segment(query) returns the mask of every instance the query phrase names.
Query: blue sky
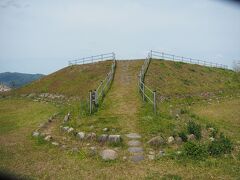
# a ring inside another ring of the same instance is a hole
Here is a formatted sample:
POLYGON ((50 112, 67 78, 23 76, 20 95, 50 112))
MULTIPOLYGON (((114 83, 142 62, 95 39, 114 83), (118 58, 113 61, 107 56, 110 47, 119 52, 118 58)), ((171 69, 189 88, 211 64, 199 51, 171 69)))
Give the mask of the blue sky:
POLYGON ((80 57, 110 52, 115 52, 118 59, 142 58, 146 57, 148 51, 152 49, 183 56, 201 59, 225 64, 231 66, 234 60, 240 60, 240 5, 232 2, 220 0, 118 0, 43 0, 39 1, 27 0, 0 0, 0 72, 12 71, 31 73, 43 73, 48 74, 66 66, 68 60, 80 57))

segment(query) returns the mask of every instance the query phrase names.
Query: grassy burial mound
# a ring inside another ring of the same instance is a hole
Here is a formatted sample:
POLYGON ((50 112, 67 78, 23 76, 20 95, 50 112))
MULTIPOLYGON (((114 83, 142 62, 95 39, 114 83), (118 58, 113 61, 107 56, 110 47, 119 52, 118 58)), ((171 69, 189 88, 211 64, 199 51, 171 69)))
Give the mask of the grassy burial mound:
POLYGON ((152 60, 151 62, 145 78, 146 85, 153 89, 157 91, 158 97, 166 98, 181 97, 185 98, 191 96, 207 96, 215 94, 219 94, 236 91, 239 91, 240 87, 240 78, 238 74, 231 70, 227 70, 216 68, 207 67, 198 65, 182 63, 182 62, 165 61, 161 60, 152 60))
POLYGON ((106 75, 110 70, 112 61, 105 61, 91 64, 77 65, 69 66, 38 80, 15 91, 18 94, 42 93, 60 94, 69 97, 73 96, 77 96, 81 98, 87 98, 89 90, 96 88, 100 83, 100 81, 105 79, 106 75))
MULTIPOLYGON (((240 143, 239 134, 240 116, 239 112, 240 104, 240 81, 239 74, 233 71, 184 63, 179 62, 156 60, 152 60, 145 77, 145 84, 152 89, 157 91, 157 113, 153 114, 153 109, 151 103, 146 103, 139 115, 139 119, 140 131, 147 141, 151 138, 152 144, 161 149, 168 154, 173 154, 172 158, 180 161, 194 167, 189 161, 196 163, 202 162, 203 167, 208 167, 212 170, 220 170, 225 172, 218 177, 222 177, 228 174, 230 179, 240 175, 232 169, 239 170, 239 158, 238 160, 240 143), (213 167, 213 163, 219 164, 213 167)), ((200 179, 204 179, 202 176, 200 179)))

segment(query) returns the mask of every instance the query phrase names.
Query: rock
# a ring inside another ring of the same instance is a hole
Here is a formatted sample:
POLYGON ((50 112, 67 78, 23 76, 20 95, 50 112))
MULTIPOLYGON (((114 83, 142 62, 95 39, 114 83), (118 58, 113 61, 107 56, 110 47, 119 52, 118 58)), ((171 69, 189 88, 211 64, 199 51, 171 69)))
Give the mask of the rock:
POLYGON ((108 149, 104 150, 100 153, 100 157, 101 156, 103 160, 115 160, 117 158, 117 154, 114 150, 108 149))
POLYGON ((72 128, 70 128, 66 131, 69 133, 73 133, 74 132, 74 128, 70 127, 72 128))
POLYGON ((41 134, 37 131, 34 131, 32 135, 33 137, 37 137, 41 134))
POLYGON ((68 122, 70 119, 70 113, 68 113, 64 118, 64 122, 68 122))
POLYGON ((155 155, 148 155, 149 160, 154 160, 155 159, 155 155))
POLYGON ((89 133, 86 135, 86 139, 89 140, 95 140, 96 138, 96 134, 92 132, 93 133, 89 133))
POLYGON ((214 132, 215 130, 215 129, 211 127, 207 129, 211 132, 214 132))
POLYGON ((167 140, 168 144, 173 144, 174 142, 174 138, 175 137, 171 136, 170 137, 169 136, 167 140))
POLYGON ((191 135, 187 135, 188 141, 192 141, 196 139, 194 134, 189 134, 191 135))
POLYGON ((129 147, 128 150, 129 152, 134 153, 142 153, 143 152, 143 148, 141 147, 129 147))
POLYGON ((46 128, 47 127, 47 123, 41 123, 39 126, 39 128, 46 128))
POLYGON ((44 138, 44 140, 49 141, 51 141, 53 139, 52 136, 48 135, 44 138))
POLYGON ((66 145, 62 145, 61 148, 62 149, 66 149, 68 147, 66 145))
POLYGON ((97 153, 97 148, 95 147, 90 147, 89 150, 89 155, 91 156, 95 156, 97 153))
POLYGON ((130 158, 131 160, 131 161, 135 162, 139 162, 143 160, 144 160, 144 156, 140 154, 136 154, 138 155, 135 155, 130 158))
POLYGON ((76 147, 75 147, 71 149, 71 152, 74 153, 78 153, 79 151, 80 150, 76 147))
POLYGON ((103 143, 105 143, 108 139, 108 135, 107 134, 103 134, 98 137, 98 142, 103 143))
POLYGON ((176 114, 175 118, 176 116, 176 119, 180 119, 180 118, 179 114, 176 114))
POLYGON ((57 146, 59 146, 59 143, 57 142, 52 142, 52 145, 57 146))
POLYGON ((136 133, 132 133, 125 135, 129 138, 134 139, 138 139, 142 137, 138 134, 136 133))
POLYGON ((106 132, 110 129, 107 128, 104 128, 103 131, 106 132))
POLYGON ((78 132, 77 134, 77 138, 80 140, 84 140, 85 136, 85 133, 83 132, 78 132))
POLYGON ((51 116, 48 120, 49 124, 50 123, 54 120, 53 119, 51 116))
POLYGON ((150 156, 151 155, 155 155, 155 152, 153 151, 149 151, 150 156))
POLYGON ((27 96, 30 98, 32 98, 36 96, 36 94, 34 93, 32 93, 27 96))
POLYGON ((158 137, 155 137, 148 141, 149 142, 146 142, 152 146, 160 146, 165 144, 165 141, 163 137, 159 136, 156 136, 158 137))
POLYGON ((128 142, 129 147, 130 146, 134 146, 134 147, 142 145, 141 144, 141 142, 137 140, 132 140, 128 142))
POLYGON ((127 157, 125 156, 123 156, 123 160, 126 161, 127 159, 127 157))
POLYGON ((121 136, 119 135, 109 135, 108 140, 110 143, 117 143, 121 142, 121 136))
POLYGON ((183 142, 181 137, 176 137, 175 142, 176 140, 176 143, 180 145, 181 143, 182 145, 182 141, 183 142))
POLYGON ((162 157, 163 155, 164 157, 165 153, 163 150, 160 150, 158 154, 158 156, 162 157))
POLYGON ((63 131, 68 131, 69 129, 69 127, 67 126, 63 127, 62 128, 63 131))
POLYGON ((176 154, 178 155, 182 154, 182 151, 177 151, 176 154))
POLYGON ((215 141, 215 138, 211 137, 208 139, 212 142, 215 141))

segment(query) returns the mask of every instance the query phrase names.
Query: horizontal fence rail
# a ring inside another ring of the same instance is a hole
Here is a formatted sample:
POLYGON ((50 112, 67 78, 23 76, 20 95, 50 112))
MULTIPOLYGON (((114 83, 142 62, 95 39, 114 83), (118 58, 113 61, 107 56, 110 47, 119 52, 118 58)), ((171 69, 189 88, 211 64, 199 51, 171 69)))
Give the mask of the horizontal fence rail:
POLYGON ((221 64, 217 63, 210 62, 198 59, 196 59, 180 56, 170 54, 162 52, 155 51, 151 50, 150 53, 150 55, 152 59, 154 58, 158 59, 169 60, 181 62, 193 64, 196 64, 204 66, 220 68, 224 69, 228 69, 228 66, 226 65, 221 64))
POLYGON ((113 61, 111 66, 111 70, 108 72, 106 77, 95 90, 90 90, 89 93, 89 109, 91 115, 95 109, 97 109, 101 101, 102 101, 110 87, 111 84, 114 76, 116 67, 116 62, 115 55, 114 52, 111 60, 113 61))
POLYGON ((115 59, 115 53, 105 53, 107 54, 102 54, 93 56, 85 57, 68 61, 68 65, 70 66, 73 65, 82 64, 86 64, 102 61, 111 60, 115 59))
POLYGON ((153 107, 155 114, 156 112, 156 91, 151 90, 150 88, 146 86, 144 82, 144 78, 150 63, 151 59, 151 54, 149 53, 147 58, 145 59, 144 63, 141 68, 139 75, 139 80, 138 85, 139 91, 141 95, 144 102, 147 101, 151 103, 152 105, 153 103, 153 107))

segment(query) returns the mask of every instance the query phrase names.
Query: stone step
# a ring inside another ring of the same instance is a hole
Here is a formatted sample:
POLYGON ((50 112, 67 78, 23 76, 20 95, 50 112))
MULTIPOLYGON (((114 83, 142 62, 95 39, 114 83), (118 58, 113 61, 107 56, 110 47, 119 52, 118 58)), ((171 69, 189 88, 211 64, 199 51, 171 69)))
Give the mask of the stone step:
POLYGON ((128 150, 130 153, 143 153, 143 148, 141 147, 129 147, 128 150))
POLYGON ((128 146, 131 146, 136 147, 141 145, 141 142, 137 140, 132 140, 128 142, 128 146))
POLYGON ((141 137, 142 136, 137 133, 130 133, 126 135, 128 138, 133 139, 140 139, 141 137))

